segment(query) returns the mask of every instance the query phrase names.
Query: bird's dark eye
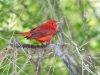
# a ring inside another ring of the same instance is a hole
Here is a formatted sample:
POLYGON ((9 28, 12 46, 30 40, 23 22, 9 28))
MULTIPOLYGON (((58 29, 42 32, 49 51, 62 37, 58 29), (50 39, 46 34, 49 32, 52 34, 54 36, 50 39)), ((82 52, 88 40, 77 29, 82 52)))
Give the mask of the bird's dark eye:
POLYGON ((54 23, 51 24, 54 25, 54 23))

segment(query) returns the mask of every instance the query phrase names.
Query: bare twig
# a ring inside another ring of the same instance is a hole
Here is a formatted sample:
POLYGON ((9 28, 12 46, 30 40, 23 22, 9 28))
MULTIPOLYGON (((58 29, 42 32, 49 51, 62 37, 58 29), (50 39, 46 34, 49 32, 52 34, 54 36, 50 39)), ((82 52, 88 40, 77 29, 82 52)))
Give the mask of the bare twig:
POLYGON ((7 48, 3 48, 0 52, 0 66, 1 64, 2 63, 5 56, 8 50, 7 48))
MULTIPOLYGON (((39 46, 35 46, 28 44, 19 44, 21 45, 17 44, 13 45, 14 44, 10 44, 5 47, 6 49, 13 50, 16 48, 18 49, 16 50, 21 50, 22 48, 26 50, 31 50, 32 52, 35 51, 40 51, 53 49, 57 55, 61 58, 70 71, 72 75, 78 75, 74 68, 72 66, 69 61, 66 57, 64 53, 62 51, 63 46, 67 44, 54 44, 50 43, 50 44, 39 46)), ((22 69, 21 70, 24 68, 22 66, 22 69)), ((19 74, 20 72, 21 71, 18 72, 19 74)))
MULTIPOLYGON (((65 36, 70 42, 70 45, 74 47, 76 49, 77 53, 80 58, 82 62, 82 75, 84 75, 84 69, 85 69, 89 72, 94 75, 94 74, 90 69, 84 62, 83 60, 83 56, 81 54, 79 50, 85 51, 85 49, 84 49, 80 47, 78 47, 78 45, 71 39, 63 32, 62 32, 65 36)), ((92 58, 92 57, 88 52, 87 54, 92 58)), ((87 52, 85 52, 85 53, 86 53, 87 52)))
POLYGON ((32 58, 28 58, 22 67, 18 72, 17 75, 21 75, 20 74, 23 70, 27 64, 30 60, 32 58))
POLYGON ((94 14, 99 23, 100 23, 100 19, 96 13, 96 11, 94 7, 93 7, 89 1, 90 0, 87 0, 88 5, 90 6, 93 11, 94 14))

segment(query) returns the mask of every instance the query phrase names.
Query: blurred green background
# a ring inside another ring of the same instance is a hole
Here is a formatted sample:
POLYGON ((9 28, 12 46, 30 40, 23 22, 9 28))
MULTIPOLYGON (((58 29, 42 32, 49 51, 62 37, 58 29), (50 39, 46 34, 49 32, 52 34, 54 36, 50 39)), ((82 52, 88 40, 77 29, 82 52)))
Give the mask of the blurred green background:
MULTIPOLYGON (((25 37, 13 35, 15 32, 28 31, 31 29, 36 27, 41 24, 46 22, 47 20, 54 19, 63 23, 61 25, 60 24, 58 30, 63 31, 79 46, 83 47, 87 52, 88 53, 90 53, 93 59, 92 63, 91 60, 86 57, 88 56, 85 52, 81 52, 82 55, 84 60, 85 65, 83 66, 86 66, 87 64, 91 71, 87 71, 85 67, 84 74, 85 75, 97 75, 97 72, 100 71, 100 65, 99 61, 100 53, 100 29, 100 1, 98 0, 0 0, 0 49, 4 48, 8 43, 11 38, 13 37, 20 41, 21 43, 26 44, 40 45, 41 44, 33 40, 27 40, 23 38, 25 37), (97 67, 97 70, 94 68, 97 67)), ((46 57, 42 60, 40 64, 41 66, 41 71, 40 69, 39 75, 70 75, 70 73, 68 69, 67 69, 65 65, 61 60, 59 60, 61 59, 54 54, 53 55, 46 57)), ((0 66, 0 75, 15 75, 13 72, 13 55, 14 55, 13 51, 9 51, 7 54, 8 56, 0 66)), ((80 58, 78 56, 76 51, 73 47, 69 46, 67 51, 68 53, 78 65, 76 67, 74 64, 74 67, 80 75, 82 75, 82 72, 78 70, 82 67, 80 58)), ((32 62, 30 61, 20 74, 21 75, 35 75, 35 70, 36 68, 32 62)), ((18 56, 17 65, 17 71, 20 70, 21 66, 24 64, 28 57, 26 56, 21 56, 26 53, 22 52, 24 51, 20 51, 18 56)), ((63 36, 56 36, 53 40, 57 43, 63 41, 61 42, 69 43, 68 39, 63 36), (59 40, 57 39, 61 38, 61 40, 59 40)), ((34 54, 34 58, 39 56, 38 55, 38 54, 34 54)), ((53 51, 48 51, 48 53, 51 52, 53 51)))

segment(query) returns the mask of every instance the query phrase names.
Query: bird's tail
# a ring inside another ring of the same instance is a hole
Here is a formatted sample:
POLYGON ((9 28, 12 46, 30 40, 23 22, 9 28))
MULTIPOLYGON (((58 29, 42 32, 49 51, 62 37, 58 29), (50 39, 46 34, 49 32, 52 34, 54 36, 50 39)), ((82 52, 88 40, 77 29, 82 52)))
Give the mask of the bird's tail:
POLYGON ((15 34, 24 36, 29 37, 31 36, 31 33, 29 32, 16 32, 15 34))

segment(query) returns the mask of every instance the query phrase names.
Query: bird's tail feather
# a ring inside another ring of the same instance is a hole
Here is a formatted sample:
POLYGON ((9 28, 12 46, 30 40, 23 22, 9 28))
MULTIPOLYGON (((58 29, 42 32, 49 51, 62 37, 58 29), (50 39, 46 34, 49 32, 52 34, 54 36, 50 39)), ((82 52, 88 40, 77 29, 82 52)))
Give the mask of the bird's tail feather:
POLYGON ((31 36, 31 33, 29 32, 16 32, 15 34, 24 36, 29 37, 31 36))

